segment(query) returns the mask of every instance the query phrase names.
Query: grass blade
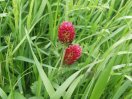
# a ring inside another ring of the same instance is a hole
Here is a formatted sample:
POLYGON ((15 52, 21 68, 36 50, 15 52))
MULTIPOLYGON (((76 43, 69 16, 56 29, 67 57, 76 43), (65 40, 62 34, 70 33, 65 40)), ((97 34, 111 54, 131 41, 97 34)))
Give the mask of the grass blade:
POLYGON ((33 51, 31 44, 30 38, 28 34, 26 29, 25 28, 27 39, 28 39, 28 43, 29 43, 32 54, 35 62, 35 64, 38 70, 40 76, 47 91, 50 97, 51 97, 54 92, 55 92, 53 87, 50 81, 47 76, 43 70, 42 66, 39 62, 34 52, 33 51))
POLYGON ((127 80, 128 81, 124 81, 126 82, 121 86, 120 87, 115 94, 112 99, 119 99, 121 96, 125 91, 129 86, 130 88, 130 86, 132 83, 131 81, 127 80))
POLYGON ((7 99, 7 96, 5 92, 0 88, 0 95, 2 99, 7 99))
POLYGON ((65 95, 64 94, 64 99, 71 99, 71 97, 73 93, 79 82, 80 82, 84 75, 80 75, 79 77, 75 79, 68 89, 65 95))
MULTIPOLYGON (((114 61, 114 57, 110 62, 110 63, 103 71, 100 75, 96 83, 92 93, 90 99, 99 99, 102 94, 104 90, 108 80, 110 76, 110 73, 112 69, 113 65, 112 65, 114 61)), ((111 51, 113 51, 113 49, 114 49, 121 44, 126 41, 132 39, 132 34, 129 34, 127 35, 114 44, 113 45, 106 53, 106 57, 110 58, 109 56, 111 55, 111 51)), ((105 65, 106 61, 108 61, 108 60, 109 59, 105 58, 106 60, 105 60, 103 65, 105 65)))
POLYGON ((69 77, 56 91, 53 95, 52 98, 53 99, 60 99, 60 98, 64 93, 65 91, 73 81, 78 75, 81 71, 78 71, 76 72, 69 77))

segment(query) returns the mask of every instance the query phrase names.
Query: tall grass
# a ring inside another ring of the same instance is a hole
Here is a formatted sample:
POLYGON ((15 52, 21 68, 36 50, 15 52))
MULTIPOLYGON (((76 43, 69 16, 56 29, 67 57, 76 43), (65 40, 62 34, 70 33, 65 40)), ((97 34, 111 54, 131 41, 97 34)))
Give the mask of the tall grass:
POLYGON ((0 0, 0 97, 3 99, 50 99, 62 99, 60 98, 69 99, 131 99, 132 95, 132 0, 0 0), (65 20, 70 21, 75 25, 76 33, 76 38, 73 43, 74 44, 78 43, 82 46, 83 52, 81 58, 71 66, 61 66, 61 62, 63 45, 58 41, 57 34, 57 30, 60 23, 65 20))

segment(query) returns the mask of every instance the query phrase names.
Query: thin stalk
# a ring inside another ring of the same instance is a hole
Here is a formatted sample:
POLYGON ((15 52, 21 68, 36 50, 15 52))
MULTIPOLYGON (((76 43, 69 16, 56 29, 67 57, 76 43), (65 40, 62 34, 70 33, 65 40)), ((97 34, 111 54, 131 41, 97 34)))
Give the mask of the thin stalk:
POLYGON ((69 0, 66 0, 65 13, 65 20, 68 20, 68 11, 69 9, 68 4, 69 0))
MULTIPOLYGON (((38 83, 37 92, 37 96, 40 96, 41 94, 42 81, 40 75, 37 76, 39 76, 38 79, 38 83)), ((40 53, 39 50, 38 46, 35 44, 35 47, 36 49, 41 62, 42 65, 42 58, 40 53)))
POLYGON ((1 62, 0 64, 0 85, 2 85, 2 71, 1 68, 2 70, 1 66, 1 62))
POLYGON ((60 71, 63 65, 64 57, 65 53, 65 49, 66 47, 67 46, 63 45, 62 52, 62 57, 59 69, 58 70, 60 71))
POLYGON ((62 53, 62 57, 60 65, 60 67, 62 67, 64 59, 65 49, 67 47, 63 46, 62 50, 63 52, 62 53))

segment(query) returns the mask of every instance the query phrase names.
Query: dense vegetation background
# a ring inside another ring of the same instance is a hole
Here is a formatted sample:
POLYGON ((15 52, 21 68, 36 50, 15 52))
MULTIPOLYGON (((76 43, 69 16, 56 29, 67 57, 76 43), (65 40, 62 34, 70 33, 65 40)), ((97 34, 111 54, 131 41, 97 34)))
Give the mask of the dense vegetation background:
POLYGON ((132 99, 132 31, 132 0, 0 0, 0 99, 49 99, 49 97, 52 99, 61 99, 59 98, 68 99, 126 99, 132 99), (62 52, 63 46, 58 40, 57 31, 59 24, 65 20, 70 21, 74 24, 76 31, 76 38, 73 43, 74 44, 78 43, 82 46, 83 52, 81 58, 75 63, 73 65, 60 67, 62 56, 62 52))

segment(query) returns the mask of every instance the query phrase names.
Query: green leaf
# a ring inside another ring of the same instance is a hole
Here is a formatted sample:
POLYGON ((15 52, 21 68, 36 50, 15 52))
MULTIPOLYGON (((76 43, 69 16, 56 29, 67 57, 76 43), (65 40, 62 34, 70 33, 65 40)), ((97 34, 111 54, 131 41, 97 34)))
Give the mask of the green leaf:
POLYGON ((23 95, 18 92, 14 91, 16 92, 11 92, 7 99, 26 99, 23 95))
POLYGON ((132 83, 131 81, 127 80, 128 81, 124 81, 126 82, 121 86, 120 87, 114 95, 112 99, 120 99, 121 96, 132 83))
POLYGON ((1 46, 0 48, 0 52, 8 47, 6 46, 1 46))
MULTIPOLYGON (((31 87, 30 87, 33 94, 37 96, 37 92, 38 94, 37 90, 38 92, 39 81, 35 81, 34 84, 33 82, 31 87)), ((41 94, 43 94, 44 88, 44 86, 41 86, 41 91, 40 89, 41 94)))
POLYGON ((107 67, 108 68, 105 68, 99 76, 99 77, 96 83, 91 96, 90 99, 99 99, 101 95, 103 93, 103 89, 104 90, 108 80, 110 76, 110 73, 112 69, 112 65, 114 61, 113 60, 115 59, 112 59, 107 67))
POLYGON ((14 58, 15 60, 26 61, 24 62, 34 63, 34 61, 33 60, 23 56, 16 56, 18 57, 14 58))
POLYGON ((27 29, 25 29, 26 34, 29 45, 32 53, 32 55, 34 59, 35 64, 38 70, 40 76, 47 91, 50 97, 52 96, 54 92, 55 92, 53 87, 49 79, 43 69, 42 66, 38 60, 35 54, 31 45, 31 40, 28 34, 27 29))
POLYGON ((0 17, 6 17, 7 15, 7 13, 0 13, 0 17))
POLYGON ((124 16, 119 18, 116 20, 120 21, 124 19, 132 19, 132 16, 124 16))
POLYGON ((42 1, 37 13, 36 14, 35 18, 34 19, 34 24, 37 20, 38 22, 38 19, 41 17, 47 3, 47 0, 42 0, 42 1))
POLYGON ((7 96, 5 92, 0 88, 0 95, 2 99, 7 99, 7 96))
POLYGON ((28 98, 29 99, 44 99, 44 97, 38 97, 37 96, 28 98))
POLYGON ((60 98, 64 93, 69 86, 79 74, 81 71, 80 69, 79 71, 78 71, 73 74, 60 86, 52 96, 51 98, 54 99, 60 99, 60 98))
POLYGON ((64 99, 71 99, 71 97, 73 93, 79 82, 80 82, 84 75, 80 75, 79 77, 75 79, 68 89, 65 95, 64 94, 64 99))
POLYGON ((37 92, 36 93, 37 89, 38 82, 36 81, 32 84, 31 89, 32 92, 35 96, 37 92))
POLYGON ((105 66, 107 62, 110 58, 112 54, 112 53, 116 47, 117 47, 123 43, 128 40, 131 40, 132 38, 132 34, 130 34, 126 35, 126 36, 122 38, 114 44, 108 49, 104 55, 105 60, 104 61, 99 67, 98 70, 102 69, 102 73, 100 74, 98 79, 96 83, 92 93, 90 99, 99 99, 103 92, 107 84, 107 82, 110 76, 110 72, 111 72, 113 66, 114 58, 112 58, 112 59, 109 63, 105 69, 103 69, 105 66))
POLYGON ((4 1, 6 0, 0 0, 0 2, 4 1))

